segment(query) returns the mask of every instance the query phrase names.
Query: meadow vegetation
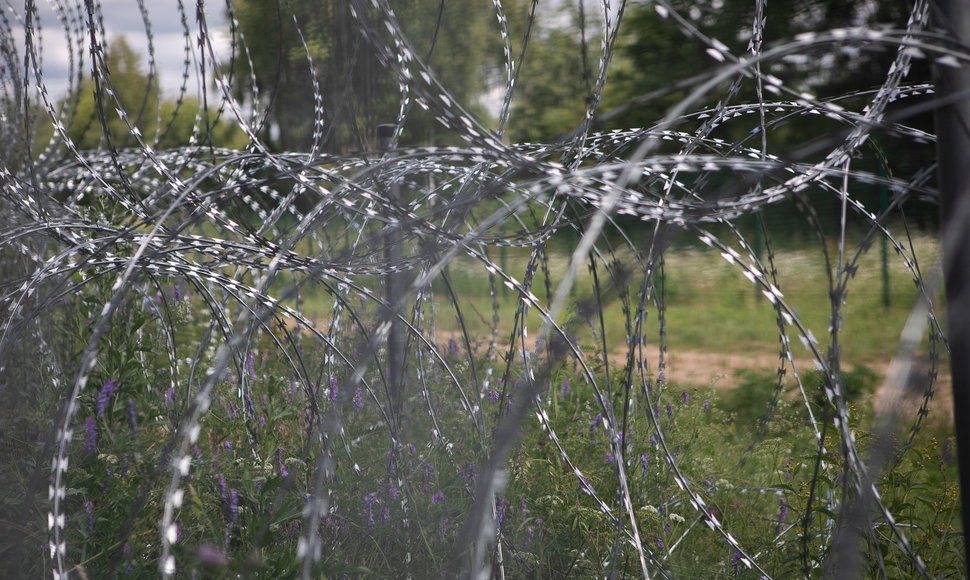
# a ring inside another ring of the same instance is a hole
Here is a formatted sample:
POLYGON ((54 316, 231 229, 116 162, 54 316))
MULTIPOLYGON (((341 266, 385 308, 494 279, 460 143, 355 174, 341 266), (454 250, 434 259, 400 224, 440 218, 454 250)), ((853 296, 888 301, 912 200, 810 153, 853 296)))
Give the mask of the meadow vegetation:
POLYGON ((862 578, 961 577, 967 567, 959 501, 936 212, 938 160, 930 113, 950 105, 928 72, 968 66, 966 45, 929 25, 937 16, 923 0, 904 7, 886 2, 665 0, 601 3, 595 16, 582 1, 554 16, 528 1, 234 0, 224 4, 228 32, 209 28, 205 3, 133 3, 145 44, 112 36, 101 2, 27 4, 0 19, 0 406, 0 577, 105 578, 862 578), (177 93, 161 93, 156 56, 178 35, 185 68, 177 93), (48 93, 51 64, 68 62, 66 96, 48 93), (65 54, 44 60, 42 30, 63 32, 65 54), (177 32, 159 42, 150 24, 160 15, 177 32))
MULTIPOLYGON (((500 556, 507 577, 592 577, 616 569, 624 576, 636 574, 636 553, 629 545, 630 526, 614 508, 623 467, 641 539, 673 577, 741 578, 761 575, 698 514, 695 497, 703 498, 705 514, 720 521, 765 572, 777 577, 817 576, 831 549, 844 473, 838 433, 825 427, 830 408, 822 393, 823 376, 802 370, 811 400, 804 402, 790 377, 779 379, 772 367, 741 373, 734 388, 661 380, 653 370, 641 391, 625 389, 622 357, 593 354, 587 360, 598 383, 593 385, 575 362, 549 362, 540 398, 504 468, 506 485, 493 504, 500 556), (611 432, 602 411, 611 404, 622 410, 623 429, 611 432), (824 427, 813 434, 809 412, 824 427), (603 375, 612 362, 611 384, 603 375)), ((321 444, 333 447, 331 506, 317 531, 325 548, 313 574, 328 577, 382 577, 447 571, 453 542, 473 499, 478 471, 489 459, 488 439, 507 414, 526 368, 517 362, 500 378, 503 355, 476 332, 470 352, 457 332, 444 331, 434 350, 448 365, 410 370, 406 420, 394 437, 378 392, 382 372, 373 369, 355 387, 346 372, 324 372, 327 349, 311 346, 302 352, 304 366, 317 370, 313 384, 302 384, 274 344, 280 332, 261 330, 211 394, 211 410, 199 423, 204 436, 192 447, 193 471, 187 478, 172 545, 181 573, 228 579, 241 569, 251 576, 293 576, 299 569, 298 548, 321 444), (338 414, 342 427, 335 441, 314 440, 314 420, 338 414), (471 373, 496 368, 495 380, 483 386, 471 373)), ((192 394, 184 389, 214 355, 211 346, 201 357, 210 311, 182 280, 169 279, 126 303, 101 341, 102 354, 79 401, 78 430, 71 443, 72 466, 67 486, 68 542, 73 570, 91 577, 152 577, 158 573, 158 521, 162 515, 166 464, 192 394)), ((963 566, 952 427, 937 403, 920 431, 900 422, 891 434, 891 457, 876 475, 877 489, 935 577, 959 576, 963 566)), ((757 349, 759 340, 731 327, 757 318, 759 297, 697 249, 672 252, 666 263, 668 341, 680 349, 729 350, 738 339, 757 349), (715 336, 673 330, 700 324, 715 336)), ((862 343, 852 358, 860 363, 844 377, 853 428, 863 454, 877 445, 873 422, 873 395, 883 379, 865 365, 877 347, 862 343)), ((872 534, 859 545, 871 577, 881 565, 892 578, 916 574, 911 562, 900 554, 881 516, 874 514, 872 534)), ((96 281, 87 298, 74 301, 62 323, 70 330, 60 351, 77 352, 87 340, 107 287, 96 281)), ((41 390, 37 416, 13 423, 17 446, 26 458, 42 455, 43 439, 28 439, 57 394, 41 390)), ((779 273, 788 287, 805 288, 805 304, 813 304, 809 282, 820 265, 792 250, 779 273)), ((474 299, 481 285, 456 262, 450 268, 456 294, 474 299)), ((27 486, 33 464, 7 462, 7 491, 27 486)), ((901 316, 859 292, 870 317, 901 316)), ((339 334, 342 349, 364 348, 366 341, 350 328, 339 334)), ((577 345, 595 354, 596 327, 577 332, 577 345)), ((913 299, 899 282, 892 287, 897 302, 913 299)), ((43 532, 28 524, 22 531, 43 545, 43 532)), ((499 296, 500 308, 514 308, 514 298, 499 296)), ((302 328, 289 337, 299 343, 308 331, 302 328)), ((916 240, 932 252, 928 239, 916 240)))

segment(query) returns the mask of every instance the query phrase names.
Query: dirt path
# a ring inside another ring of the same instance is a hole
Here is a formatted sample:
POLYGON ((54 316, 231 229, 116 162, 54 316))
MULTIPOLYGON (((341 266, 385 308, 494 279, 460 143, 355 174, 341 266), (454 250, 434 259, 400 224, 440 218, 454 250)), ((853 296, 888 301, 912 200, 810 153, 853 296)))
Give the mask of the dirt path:
MULTIPOLYGON (((709 386, 719 389, 732 389, 744 384, 748 378, 744 375, 751 373, 773 380, 780 363, 777 351, 773 352, 762 346, 739 345, 737 353, 715 353, 696 350, 676 349, 667 352, 665 363, 665 378, 669 382, 702 387, 709 386)), ((932 420, 952 422, 952 385, 948 362, 944 360, 939 366, 936 390, 931 406, 932 420)), ((891 361, 889 354, 880 359, 854 363, 848 362, 843 370, 851 372, 857 364, 862 364, 876 375, 876 390, 874 395, 877 406, 884 397, 886 377, 891 361)), ((457 331, 439 330, 436 337, 439 344, 446 349, 450 338, 456 340, 464 350, 461 334, 457 331)), ((921 397, 909 392, 903 399, 901 412, 905 415, 915 412, 921 397)), ((815 370, 814 359, 807 357, 796 357, 795 362, 799 373, 803 374, 815 370)), ((618 350, 609 354, 610 363, 620 368, 627 362, 627 352, 618 350)), ((657 351, 645 352, 649 372, 655 374, 659 358, 657 351)), ((792 371, 790 363, 785 360, 786 380, 791 381, 792 371)), ((485 343, 475 342, 473 348, 484 351, 485 343)), ((927 361, 917 361, 918 368, 927 368, 927 361)))
MULTIPOLYGON (((754 372, 765 375, 774 374, 779 366, 779 357, 775 354, 760 352, 732 353, 713 353, 679 349, 667 352, 666 369, 666 377, 668 381, 699 385, 710 385, 719 388, 734 388, 743 382, 745 372, 754 372)), ((810 359, 796 360, 797 369, 801 372, 816 368, 810 359)), ((786 362, 785 368, 791 373, 791 366, 786 362)))
MULTIPOLYGON (((719 389, 728 389, 737 387, 744 383, 746 371, 764 375, 772 375, 778 370, 779 360, 778 355, 765 352, 715 353, 687 350, 676 350, 668 353, 666 375, 667 381, 698 385, 710 385, 719 389)), ((952 393, 952 384, 947 361, 941 361, 934 394, 930 407, 931 411, 930 420, 952 423, 953 410, 952 393)), ((891 361, 888 356, 882 360, 868 361, 863 364, 876 375, 876 385, 874 394, 875 406, 880 407, 887 398, 888 391, 886 380, 891 361)), ((919 407, 922 397, 922 390, 918 388, 904 394, 899 403, 899 413, 904 416, 911 416, 919 407)), ((809 358, 795 359, 799 373, 804 373, 815 369, 814 360, 809 358)), ((928 367, 927 361, 917 360, 915 376, 921 381, 928 367)), ((613 358, 617 363, 625 359, 620 353, 613 358)), ((791 365, 786 361, 787 374, 791 377, 791 365)), ((850 364, 843 370, 851 371, 855 367, 850 364)), ((652 359, 656 365, 657 357, 652 359)))

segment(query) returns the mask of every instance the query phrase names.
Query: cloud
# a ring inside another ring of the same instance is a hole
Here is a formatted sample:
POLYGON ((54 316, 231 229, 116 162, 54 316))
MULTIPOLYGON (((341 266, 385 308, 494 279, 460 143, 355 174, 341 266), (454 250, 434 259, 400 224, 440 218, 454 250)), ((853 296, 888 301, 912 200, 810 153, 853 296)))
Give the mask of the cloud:
MULTIPOLYGON (((189 36, 188 79, 185 89, 191 94, 198 93, 197 62, 199 55, 198 40, 200 27, 194 1, 158 0, 143 3, 145 10, 144 15, 135 0, 102 0, 93 20, 102 23, 106 41, 123 36, 131 47, 144 58, 143 70, 148 71, 150 52, 154 57, 154 65, 165 95, 175 95, 183 82, 183 74, 186 69, 186 28, 189 36)), ((86 24, 92 20, 81 0, 64 5, 58 13, 48 2, 37 2, 32 38, 40 70, 40 80, 32 73, 28 79, 31 88, 35 89, 40 81, 46 86, 50 98, 56 101, 69 90, 72 66, 76 76, 82 63, 81 75, 90 76, 90 38, 86 24)), ((230 54, 224 4, 220 3, 205 3, 203 10, 213 49, 218 59, 224 59, 230 54)), ((13 11, 12 36, 18 51, 18 61, 22 62, 26 49, 25 16, 22 4, 13 11)))

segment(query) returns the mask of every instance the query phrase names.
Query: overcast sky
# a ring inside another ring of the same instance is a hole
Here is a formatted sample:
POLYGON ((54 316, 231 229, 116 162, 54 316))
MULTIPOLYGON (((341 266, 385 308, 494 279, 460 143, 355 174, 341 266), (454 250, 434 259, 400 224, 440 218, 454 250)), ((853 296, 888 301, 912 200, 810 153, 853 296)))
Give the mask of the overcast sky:
MULTIPOLYGON (((185 57, 185 42, 178 0, 145 0, 144 4, 152 33, 156 67, 163 91, 170 96, 177 91, 181 83, 185 57)), ((68 84, 70 61, 68 46, 68 36, 48 1, 37 0, 40 44, 43 48, 43 79, 52 98, 56 99, 66 91, 68 84)), ((147 73, 148 37, 144 19, 135 0, 100 0, 107 39, 124 36, 129 45, 145 57, 143 70, 147 73)), ((205 16, 214 47, 221 59, 228 55, 228 32, 224 2, 205 2, 205 16)), ((193 40, 192 49, 198 58, 198 51, 195 40, 198 36, 199 26, 196 16, 196 1, 183 0, 186 21, 193 40)), ((83 0, 63 2, 69 7, 65 13, 68 19, 87 19, 83 0)), ((19 50, 24 50, 23 17, 23 3, 13 10, 19 21, 14 32, 19 50)), ((194 62, 189 67, 191 74, 188 89, 194 93, 198 89, 194 71, 196 66, 194 62)), ((85 54, 84 75, 90 76, 90 61, 85 54)), ((89 51, 89 40, 85 35, 83 51, 89 51)), ((72 31, 71 42, 77 44, 77 35, 72 31)))
MULTIPOLYGON (((161 87, 167 96, 175 96, 181 84, 185 57, 185 40, 178 0, 143 0, 153 38, 156 69, 158 73, 161 87)), ((54 0, 36 0, 41 35, 43 80, 51 97, 56 100, 67 91, 70 65, 67 36, 51 5, 54 0)), ((100 4, 107 38, 125 37, 129 45, 145 57, 143 70, 147 72, 148 39, 145 22, 136 0, 101 0, 100 4)), ((229 54, 229 40, 226 16, 225 0, 205 1, 203 6, 212 44, 219 59, 227 59, 229 54)), ((563 17, 559 13, 562 5, 584 1, 589 15, 598 14, 602 0, 540 0, 539 18, 546 25, 553 25, 563 17)), ((191 38, 192 59, 198 58, 197 42, 199 26, 196 16, 196 0, 183 0, 184 14, 191 38)), ((83 0, 62 0, 68 19, 76 22, 88 19, 83 0)), ((23 2, 12 9, 17 21, 14 32, 19 51, 24 50, 23 17, 23 2)), ((85 53, 84 76, 90 78, 89 40, 85 32, 82 49, 85 53)), ((196 61, 189 65, 190 79, 187 86, 190 93, 197 93, 196 61)), ((76 45, 78 38, 72 31, 70 41, 76 45)), ((207 71, 212 69, 207 56, 207 71)), ((460 3, 465 0, 449 0, 460 3)), ((19 56, 20 63, 23 58, 22 52, 19 56)))

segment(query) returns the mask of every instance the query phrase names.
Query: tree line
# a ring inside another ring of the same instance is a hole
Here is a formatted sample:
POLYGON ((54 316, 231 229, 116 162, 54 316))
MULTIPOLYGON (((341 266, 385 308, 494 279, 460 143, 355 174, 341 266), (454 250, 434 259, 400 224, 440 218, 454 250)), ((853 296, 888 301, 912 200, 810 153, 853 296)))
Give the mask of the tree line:
MULTIPOLYGON (((453 100, 482 119, 486 126, 498 128, 497 110, 509 60, 516 77, 511 113, 503 137, 508 142, 547 142, 562 138, 580 126, 591 100, 599 66, 603 14, 598 3, 580 1, 534 12, 529 0, 504 0, 501 4, 508 34, 508 55, 492 0, 394 0, 390 3, 416 54, 433 69, 453 100)), ((223 71, 231 80, 234 96, 248 107, 266 113, 260 136, 278 150, 305 151, 311 147, 316 116, 322 117, 320 152, 343 153, 376 148, 375 126, 397 120, 402 97, 398 81, 360 31, 348 0, 236 0, 230 13, 231 33, 243 42, 223 71)), ((647 1, 626 2, 593 128, 651 127, 693 87, 689 84, 678 89, 677 82, 712 71, 719 65, 698 42, 686 38, 671 16, 647 1)), ((755 41, 767 47, 788 41, 800 33, 852 26, 903 26, 908 13, 906 5, 885 1, 850 3, 833 0, 772 0, 762 39, 750 38, 757 3, 716 0, 672 0, 666 3, 686 24, 723 43, 735 55, 747 55, 755 41)), ((194 97, 178 103, 159 99, 158 80, 147 77, 133 49, 120 37, 109 44, 108 64, 118 96, 143 134, 159 134, 162 147, 187 144, 197 123, 204 142, 220 146, 242 147, 247 140, 226 114, 197 117, 200 107, 194 97)), ((879 86, 893 55, 879 50, 864 51, 855 46, 825 50, 816 60, 793 55, 764 62, 763 72, 780 78, 788 86, 820 96, 851 95, 879 86)), ((93 83, 87 80, 72 102, 62 103, 74 111, 71 136, 82 149, 98 147, 105 137, 96 115, 93 83)), ((420 107, 410 106, 401 139, 403 145, 455 144, 461 141, 420 107)), ((817 125, 815 119, 793 118, 770 132, 769 139, 802 143, 817 125)), ((126 142, 127 127, 114 115, 108 115, 107 128, 115 144, 126 142)), ((893 167, 923 166, 907 152, 893 151, 890 147, 879 154, 893 157, 893 167)), ((755 99, 756 83, 748 78, 735 99, 750 102, 755 99)), ((722 130, 743 134, 750 131, 753 121, 733 123, 722 130)), ((927 65, 910 72, 914 82, 930 79, 927 65)), ((928 118, 915 118, 912 123, 928 125, 928 118)))

